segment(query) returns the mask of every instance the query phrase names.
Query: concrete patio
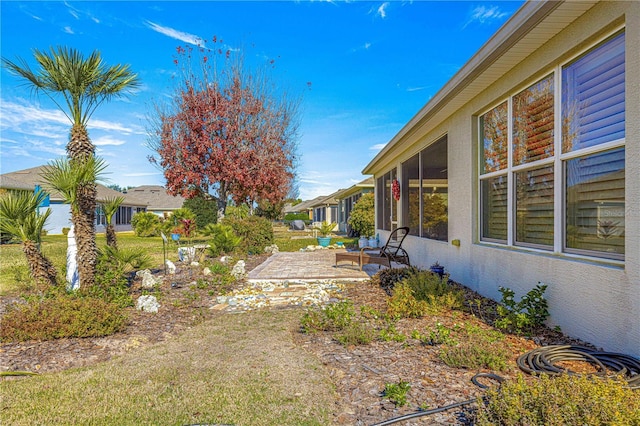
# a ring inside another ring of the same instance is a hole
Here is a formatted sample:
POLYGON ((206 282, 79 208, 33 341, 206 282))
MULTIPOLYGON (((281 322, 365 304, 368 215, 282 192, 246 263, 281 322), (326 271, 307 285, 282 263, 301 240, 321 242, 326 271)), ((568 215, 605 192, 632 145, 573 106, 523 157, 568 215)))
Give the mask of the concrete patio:
POLYGON ((356 281, 366 280, 378 271, 377 265, 366 265, 361 272, 356 264, 352 266, 347 263, 341 263, 339 267, 335 267, 335 256, 336 250, 319 250, 311 252, 281 252, 272 255, 264 262, 249 273, 247 278, 249 282, 269 281, 273 282, 284 281, 316 281, 323 280, 356 281))

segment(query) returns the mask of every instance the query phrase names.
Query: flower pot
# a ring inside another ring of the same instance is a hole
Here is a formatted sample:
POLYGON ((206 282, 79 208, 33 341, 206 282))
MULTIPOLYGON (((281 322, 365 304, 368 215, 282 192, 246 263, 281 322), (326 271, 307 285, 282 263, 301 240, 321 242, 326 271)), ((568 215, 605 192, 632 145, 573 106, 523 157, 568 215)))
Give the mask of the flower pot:
POLYGON ((359 248, 362 248, 367 247, 368 243, 368 239, 365 237, 360 237, 360 239, 358 241, 359 248))
POLYGON ((368 246, 371 247, 377 247, 378 243, 377 244, 377 239, 374 237, 370 237, 368 240, 368 246))
POLYGON ((331 238, 332 237, 317 237, 318 245, 323 246, 321 247, 326 247, 330 244, 331 238))
POLYGON ((442 266, 431 266, 430 269, 430 271, 436 274, 437 274, 442 278, 444 274, 444 267, 442 266))

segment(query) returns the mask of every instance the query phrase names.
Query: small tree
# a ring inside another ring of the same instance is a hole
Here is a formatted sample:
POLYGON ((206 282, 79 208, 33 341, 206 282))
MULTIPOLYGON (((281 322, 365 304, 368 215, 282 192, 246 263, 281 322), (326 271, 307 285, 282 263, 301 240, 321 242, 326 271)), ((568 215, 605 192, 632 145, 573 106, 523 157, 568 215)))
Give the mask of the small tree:
POLYGON ((159 234, 159 230, 161 226, 160 218, 156 214, 149 212, 140 212, 133 215, 131 222, 132 227, 136 236, 143 237, 147 237, 156 236, 159 234))
POLYGON ((114 226, 112 220, 114 215, 117 211, 120 206, 124 201, 124 197, 120 196, 115 196, 117 197, 108 198, 103 202, 102 207, 103 211, 105 215, 106 225, 106 240, 107 246, 117 249, 117 240, 114 226))
POLYGON ((366 193, 368 194, 363 194, 353 207, 348 222, 353 232, 362 236, 372 236, 375 230, 374 205, 374 197, 373 193, 366 193))
POLYGON ((13 236, 21 241, 23 246, 23 251, 27 259, 32 275, 37 282, 52 286, 56 284, 56 270, 52 263, 40 250, 40 236, 51 213, 50 209, 39 215, 37 211, 46 195, 43 191, 39 191, 35 194, 27 191, 18 191, 16 192, 9 192, 0 197, 0 231, 13 236))

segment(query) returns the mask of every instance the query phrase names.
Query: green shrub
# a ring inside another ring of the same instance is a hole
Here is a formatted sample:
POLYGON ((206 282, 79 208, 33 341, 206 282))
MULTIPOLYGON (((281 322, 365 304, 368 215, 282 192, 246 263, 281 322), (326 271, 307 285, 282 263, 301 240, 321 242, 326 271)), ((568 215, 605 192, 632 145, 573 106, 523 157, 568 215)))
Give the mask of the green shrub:
POLYGON ((416 299, 427 302, 434 310, 453 309, 462 306, 462 292, 453 289, 448 283, 448 279, 445 275, 442 279, 439 275, 428 271, 413 270, 401 281, 406 284, 413 290, 413 294, 416 299))
POLYGON ((417 270, 416 268, 411 267, 409 268, 387 268, 383 269, 372 277, 372 282, 378 285, 390 296, 392 295, 393 289, 396 284, 404 279, 417 270))
POLYGON ((210 247, 208 250, 210 255, 216 257, 222 254, 230 254, 236 249, 242 240, 242 237, 237 236, 231 226, 220 224, 210 224, 201 230, 202 235, 213 237, 209 242, 210 247))
POLYGON ((621 381, 590 376, 571 376, 567 375, 555 376, 543 375, 528 384, 521 375, 517 380, 505 382, 498 388, 487 389, 487 404, 479 403, 476 422, 478 426, 499 425, 527 425, 568 426, 588 425, 592 426, 609 425, 640 425, 640 398, 636 391, 630 389, 621 381))
POLYGON ((403 342, 406 340, 406 336, 397 330, 394 321, 389 321, 378 333, 380 340, 384 341, 388 341, 403 342))
POLYGON ((264 248, 274 243, 274 234, 271 222, 267 219, 257 216, 251 216, 241 219, 231 216, 225 216, 221 223, 232 227, 236 235, 242 238, 242 240, 237 248, 243 252, 251 254, 263 253, 264 248))
POLYGON ((160 218, 156 214, 149 212, 140 212, 133 215, 131 222, 132 227, 136 236, 142 237, 146 237, 155 236, 159 235, 161 225, 160 218))
POLYGON ((192 198, 186 199, 183 204, 183 207, 188 209, 194 214, 196 222, 198 228, 202 228, 209 224, 215 224, 217 221, 217 201, 209 196, 198 195, 192 198))
POLYGON ((547 301, 544 296, 547 285, 539 283, 516 303, 514 299, 515 292, 508 288, 498 287, 502 295, 501 304, 497 306, 497 311, 501 318, 496 321, 495 325, 499 328, 520 333, 530 331, 535 328, 543 325, 549 314, 547 301))
POLYGON ((387 314, 393 318, 419 318, 424 316, 430 312, 430 308, 427 302, 416 299, 411 288, 408 284, 402 282, 395 286, 391 297, 387 302, 387 314))
POLYGON ((503 348, 494 346, 488 343, 471 339, 472 340, 465 340, 453 346, 445 345, 440 350, 439 357, 446 365, 456 368, 464 368, 473 370, 477 369, 486 368, 493 370, 504 371, 507 369, 507 362, 509 359, 509 355, 503 348))
POLYGON ((287 213, 284 217, 284 219, 285 223, 289 223, 295 220, 301 220, 305 221, 305 223, 309 222, 310 224, 309 214, 307 213, 287 213))
POLYGON ((324 309, 320 308, 309 309, 302 317, 301 324, 304 332, 309 333, 316 331, 337 331, 342 330, 351 324, 355 314, 355 310, 351 301, 346 300, 327 305, 324 309))
POLYGON ((400 380, 397 384, 395 383, 387 383, 384 390, 383 395, 387 398, 393 403, 398 406, 403 406, 407 404, 407 394, 411 387, 410 383, 405 381, 400 380))
POLYGON ((375 229, 374 204, 374 193, 366 193, 368 194, 363 194, 353 207, 348 222, 353 232, 360 236, 364 236, 368 237, 374 235, 375 229))
POLYGON ((340 332, 336 333, 335 338, 339 343, 345 346, 354 345, 365 345, 371 343, 375 337, 375 330, 366 324, 359 322, 352 322, 344 327, 340 332))
POLYGON ((56 297, 30 300, 25 304, 16 306, 4 314, 0 328, 0 338, 3 342, 14 341, 39 340, 48 340, 71 337, 93 337, 110 335, 123 329, 126 325, 127 319, 121 308, 114 304, 98 299, 87 297, 82 298, 64 295, 60 295, 56 297))

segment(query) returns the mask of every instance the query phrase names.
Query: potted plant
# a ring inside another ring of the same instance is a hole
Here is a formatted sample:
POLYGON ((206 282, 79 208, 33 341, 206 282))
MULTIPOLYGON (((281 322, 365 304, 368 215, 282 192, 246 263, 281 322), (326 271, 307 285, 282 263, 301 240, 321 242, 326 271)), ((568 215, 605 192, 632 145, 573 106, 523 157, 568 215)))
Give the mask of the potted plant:
POLYGON ((334 229, 336 225, 335 223, 329 223, 325 221, 318 227, 313 228, 318 231, 320 235, 317 237, 318 245, 323 247, 327 247, 332 239, 329 236, 334 229))
POLYGON ((178 242, 180 239, 181 233, 181 229, 179 226, 175 226, 177 227, 172 228, 171 233, 171 239, 176 242, 178 242))
POLYGON ((444 274, 444 266, 440 265, 437 260, 435 263, 430 266, 430 271, 436 274, 437 274, 442 278, 444 274))

